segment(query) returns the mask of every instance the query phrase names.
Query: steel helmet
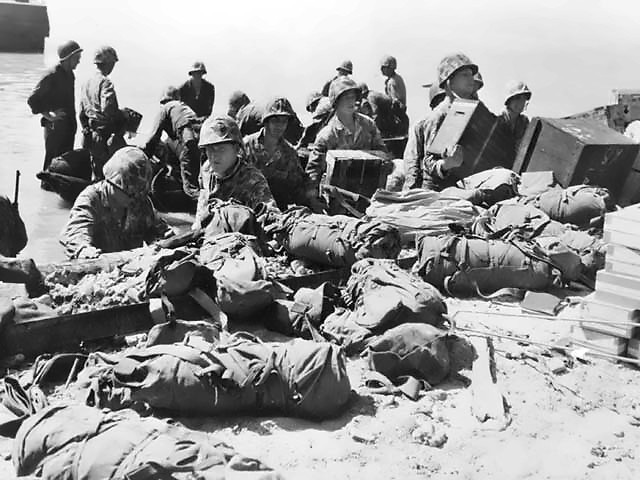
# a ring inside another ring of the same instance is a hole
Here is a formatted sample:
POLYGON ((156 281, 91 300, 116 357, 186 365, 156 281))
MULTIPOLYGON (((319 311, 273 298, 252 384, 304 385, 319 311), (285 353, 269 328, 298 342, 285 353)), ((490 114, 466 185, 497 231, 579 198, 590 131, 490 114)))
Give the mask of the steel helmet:
POLYGON ((224 143, 235 143, 242 146, 242 137, 238 125, 234 119, 226 114, 221 116, 207 118, 202 125, 200 132, 200 137, 198 145, 202 147, 215 144, 224 143))
POLYGON ((230 97, 228 102, 230 106, 239 107, 246 104, 250 103, 250 99, 243 91, 237 90, 232 93, 230 97))
POLYGON ((432 109, 442 102, 446 95, 446 91, 440 87, 437 83, 432 83, 429 88, 429 104, 432 109))
POLYGON ((132 197, 139 197, 147 194, 149 190, 152 177, 152 169, 151 162, 142 150, 138 147, 128 146, 117 150, 109 160, 105 164, 103 168, 103 173, 106 180, 114 184, 132 197))
POLYGON ((94 63, 98 64, 109 63, 114 63, 119 60, 115 49, 109 46, 103 46, 98 49, 95 53, 94 58, 94 63))
POLYGON ((192 68, 188 71, 189 75, 190 75, 196 72, 201 72, 203 75, 208 73, 207 72, 206 67, 204 63, 200 61, 197 61, 193 63, 192 68))
POLYGON ((360 89, 358 85, 353 79, 346 77, 340 77, 332 81, 330 86, 329 93, 329 98, 332 106, 336 107, 335 106, 340 96, 345 93, 351 91, 355 91, 359 99, 361 93, 360 89))
POLYGON ((160 100, 160 103, 163 104, 169 101, 175 100, 179 100, 180 98, 180 93, 179 91, 176 87, 172 86, 168 86, 164 91, 160 100))
POLYGON ((77 53, 82 52, 83 50, 78 43, 72 40, 69 40, 59 46, 57 50, 58 56, 60 61, 63 61, 69 58, 73 55, 77 53))
POLYGON ((380 66, 382 67, 386 67, 390 68, 394 70, 397 68, 397 62, 395 57, 389 55, 385 55, 381 60, 381 62, 380 66))
POLYGON ((315 109, 316 108, 319 101, 323 96, 320 92, 315 91, 308 95, 305 107, 308 112, 312 113, 315 109))
POLYGON ((505 100, 504 104, 506 105, 509 101, 511 99, 517 96, 524 95, 528 101, 531 97, 532 93, 527 84, 521 81, 512 81, 507 84, 505 100))
POLYGON ((472 62, 469 57, 462 53, 455 53, 447 56, 442 59, 438 67, 438 78, 439 86, 443 88, 447 80, 460 69, 466 67, 470 67, 474 76, 478 71, 478 66, 472 62))
POLYGON ((349 60, 345 60, 335 69, 338 71, 343 71, 349 74, 353 74, 353 65, 351 61, 349 60))
POLYGON ((262 122, 264 122, 271 117, 276 116, 284 116, 289 117, 293 116, 293 109, 290 103, 286 98, 282 97, 278 97, 271 100, 266 104, 265 109, 262 116, 262 122))
POLYGON ((313 113, 312 117, 315 121, 323 118, 329 114, 332 110, 332 106, 331 102, 328 97, 321 97, 313 113))
POLYGON ((477 71, 474 76, 474 81, 476 85, 476 91, 477 91, 483 88, 484 84, 484 82, 481 74, 480 71, 477 71))
POLYGON ((362 82, 358 84, 358 88, 360 89, 361 95, 362 98, 366 97, 370 91, 368 85, 364 82, 362 82))

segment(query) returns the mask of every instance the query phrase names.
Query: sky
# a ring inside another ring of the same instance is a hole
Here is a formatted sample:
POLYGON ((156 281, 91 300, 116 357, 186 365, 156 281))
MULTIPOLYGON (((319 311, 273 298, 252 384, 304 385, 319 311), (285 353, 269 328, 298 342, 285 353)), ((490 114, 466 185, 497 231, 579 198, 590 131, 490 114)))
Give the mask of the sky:
POLYGON ((640 64, 633 55, 640 50, 640 2, 628 0, 543 1, 471 0, 444 1, 438 0, 325 0, 318 2, 279 0, 152 0, 48 0, 51 33, 45 53, 45 62, 56 63, 55 47, 66 39, 76 39, 86 51, 76 74, 80 83, 93 72, 92 54, 101 44, 113 45, 121 58, 112 75, 121 104, 142 112, 146 121, 154 116, 163 87, 185 81, 192 61, 203 60, 208 67, 207 79, 217 86, 215 113, 224 113, 230 92, 239 89, 261 103, 278 94, 288 97, 305 122, 304 100, 311 91, 317 90, 335 74, 335 67, 345 58, 354 61, 354 80, 366 82, 373 91, 384 89, 378 63, 384 54, 394 55, 408 89, 408 113, 413 122, 426 115, 427 91, 420 85, 434 81, 439 60, 449 53, 463 51, 478 65, 486 83, 479 97, 496 113, 502 109, 505 85, 511 80, 524 80, 534 93, 528 108, 529 116, 560 117, 608 104, 612 89, 640 87, 640 64))

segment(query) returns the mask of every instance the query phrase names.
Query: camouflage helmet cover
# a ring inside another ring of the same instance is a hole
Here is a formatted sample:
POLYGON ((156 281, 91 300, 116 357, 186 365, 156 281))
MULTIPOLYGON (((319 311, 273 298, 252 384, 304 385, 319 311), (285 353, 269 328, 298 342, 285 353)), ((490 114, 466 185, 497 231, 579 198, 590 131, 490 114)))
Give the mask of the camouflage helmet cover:
POLYGON ((116 52, 114 48, 109 46, 103 46, 98 49, 95 53, 94 58, 94 63, 98 64, 109 63, 113 62, 114 63, 119 60, 116 52))
POLYGON ((152 168, 151 163, 146 155, 140 148, 131 146, 119 149, 114 154, 106 163, 103 168, 103 173, 106 180, 114 184, 125 192, 131 197, 135 197, 148 194, 152 177, 152 168))
POLYGON ((383 67, 387 67, 395 70, 397 67, 397 62, 396 58, 390 55, 385 55, 381 60, 380 66, 383 67))
POLYGON ((284 116, 289 117, 293 116, 293 109, 290 103, 286 98, 282 97, 277 97, 270 100, 266 105, 262 117, 263 124, 268 119, 274 116, 284 116))
POLYGON ((439 86, 443 88, 447 80, 459 70, 465 67, 470 67, 474 76, 478 71, 478 66, 472 62, 469 57, 462 53, 455 53, 446 56, 441 61, 438 67, 438 80, 439 86))
POLYGON ((202 147, 215 144, 224 143, 231 143, 242 144, 242 137, 237 122, 231 117, 227 115, 207 118, 202 125, 200 133, 199 146, 202 147))
POLYGON ((329 93, 329 98, 332 106, 335 106, 340 96, 347 92, 352 91, 356 92, 357 96, 360 97, 361 91, 357 83, 353 79, 346 77, 340 77, 331 82, 329 93))
POLYGON ((507 84, 504 104, 506 105, 511 99, 517 96, 524 95, 528 101, 531 97, 532 93, 527 84, 521 81, 512 81, 507 84))

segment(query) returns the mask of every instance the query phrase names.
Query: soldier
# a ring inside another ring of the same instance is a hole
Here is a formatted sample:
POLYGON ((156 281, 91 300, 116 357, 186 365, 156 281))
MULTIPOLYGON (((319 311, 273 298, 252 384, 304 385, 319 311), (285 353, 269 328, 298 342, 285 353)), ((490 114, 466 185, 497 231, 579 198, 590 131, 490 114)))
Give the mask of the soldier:
POLYGON ((327 123, 332 113, 332 108, 331 103, 328 97, 321 97, 312 116, 313 121, 306 127, 300 140, 295 149, 305 148, 314 143, 319 132, 327 123))
POLYGON ((80 120, 84 133, 83 147, 91 151, 94 178, 103 179, 103 166, 115 151, 127 145, 123 138, 124 122, 124 117, 119 108, 116 94, 113 84, 108 76, 113 70, 118 59, 116 51, 112 47, 106 46, 98 49, 95 54, 94 59, 97 69, 95 75, 88 81, 84 85, 81 92, 80 111, 80 120))
POLYGON ((446 91, 446 97, 427 117, 416 124, 410 133, 408 142, 404 154, 406 178, 404 188, 431 188, 439 190, 448 186, 454 185, 459 178, 451 171, 461 166, 463 159, 462 148, 458 147, 444 156, 428 153, 428 149, 443 121, 455 97, 466 99, 471 99, 475 91, 474 75, 478 72, 478 67, 465 54, 457 53, 444 57, 441 61, 438 68, 438 86, 446 91))
POLYGON ((512 81, 507 86, 505 100, 504 104, 505 108, 498 118, 498 125, 502 126, 513 140, 514 146, 513 159, 518 149, 529 123, 529 119, 523 112, 531 98, 532 93, 527 84, 521 81, 512 81))
POLYGON ((360 98, 358 103, 358 107, 357 112, 367 116, 373 119, 373 109, 368 99, 370 92, 368 85, 364 82, 358 83, 358 87, 360 90, 360 98))
POLYGON ((215 86, 202 77, 208 73, 203 62, 195 61, 189 73, 191 78, 182 85, 179 90, 181 100, 193 110, 200 121, 204 121, 212 112, 215 99, 215 86))
POLYGON ((230 97, 227 115, 236 120, 242 136, 246 136, 259 131, 262 127, 262 118, 263 112, 255 103, 251 102, 248 96, 243 91, 234 91, 230 97))
POLYGON ((355 81, 348 77, 341 77, 331 84, 329 97, 335 113, 326 126, 319 132, 309 158, 306 171, 315 187, 318 187, 322 176, 326 169, 326 151, 336 149, 386 150, 379 131, 372 119, 357 112, 357 102, 361 91, 355 81))
POLYGON ((291 204, 310 206, 315 211, 321 212, 324 207, 317 194, 300 164, 296 150, 284 137, 288 122, 292 118, 290 105, 288 99, 280 97, 272 100, 267 104, 262 120, 264 127, 259 131, 244 138, 246 156, 248 163, 258 168, 264 175, 279 208, 284 210, 291 204))
POLYGON ((395 57, 388 55, 381 60, 380 70, 385 78, 385 93, 399 104, 403 111, 406 111, 407 101, 405 84, 403 79, 400 75, 396 73, 397 63, 395 57))
POLYGON ((199 127, 198 120, 194 111, 179 99, 180 98, 178 89, 174 87, 167 87, 160 101, 161 109, 155 121, 151 136, 143 148, 144 152, 150 157, 153 155, 160 141, 162 133, 166 132, 170 139, 177 143, 177 153, 184 193, 196 201, 199 193, 198 181, 200 166, 201 153, 198 147, 198 139, 199 127))
POLYGON ((113 252, 132 249, 172 235, 173 231, 157 214, 148 196, 152 174, 151 163, 142 150, 136 147, 124 147, 116 152, 104 166, 104 179, 87 187, 77 198, 71 210, 69 220, 61 235, 60 240, 69 258, 93 258, 103 253, 113 252))
POLYGON ((321 91, 322 96, 329 96, 330 87, 333 81, 339 78, 347 77, 353 74, 353 65, 351 60, 345 60, 336 68, 337 74, 330 80, 326 82, 321 91))
POLYGON ((248 164, 242 157, 242 138, 236 121, 227 115, 217 117, 210 117, 203 123, 200 134, 199 146, 205 149, 208 161, 201 170, 201 189, 193 228, 197 230, 201 225, 203 220, 209 216, 210 205, 217 200, 228 200, 233 199, 254 210, 261 205, 277 210, 275 202, 267 181, 262 173, 255 167, 248 164))
POLYGON ((73 72, 80 61, 82 49, 76 41, 68 41, 58 47, 59 63, 39 81, 27 101, 32 113, 42 115, 41 124, 44 129, 45 153, 43 170, 47 170, 52 159, 74 148, 74 140, 77 127, 74 90, 75 78, 73 72))
POLYGON ((313 114, 315 111, 319 101, 323 98, 323 95, 319 92, 315 91, 310 94, 309 95, 307 99, 305 108, 308 113, 313 114))

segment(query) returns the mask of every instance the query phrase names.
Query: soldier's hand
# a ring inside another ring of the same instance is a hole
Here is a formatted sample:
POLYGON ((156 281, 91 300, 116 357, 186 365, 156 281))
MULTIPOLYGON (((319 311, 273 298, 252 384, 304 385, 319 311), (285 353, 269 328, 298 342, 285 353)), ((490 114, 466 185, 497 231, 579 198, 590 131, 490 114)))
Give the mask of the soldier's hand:
POLYGON ((461 166, 464 160, 463 155, 463 150, 458 144, 450 151, 446 151, 443 160, 443 168, 446 170, 450 170, 461 166))

